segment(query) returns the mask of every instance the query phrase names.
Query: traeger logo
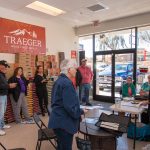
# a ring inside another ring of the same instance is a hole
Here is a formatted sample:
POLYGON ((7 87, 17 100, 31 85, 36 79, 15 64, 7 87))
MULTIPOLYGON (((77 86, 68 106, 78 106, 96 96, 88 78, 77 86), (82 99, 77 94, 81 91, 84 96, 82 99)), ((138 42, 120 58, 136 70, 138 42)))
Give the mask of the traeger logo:
POLYGON ((28 31, 25 29, 19 29, 9 32, 9 35, 4 35, 5 41, 6 44, 10 44, 13 47, 18 48, 33 49, 33 47, 42 47, 41 42, 41 40, 37 40, 37 35, 35 31, 31 32, 32 31, 28 31), (28 36, 32 38, 24 38, 27 37, 28 36), (25 37, 23 37, 24 35, 25 37))

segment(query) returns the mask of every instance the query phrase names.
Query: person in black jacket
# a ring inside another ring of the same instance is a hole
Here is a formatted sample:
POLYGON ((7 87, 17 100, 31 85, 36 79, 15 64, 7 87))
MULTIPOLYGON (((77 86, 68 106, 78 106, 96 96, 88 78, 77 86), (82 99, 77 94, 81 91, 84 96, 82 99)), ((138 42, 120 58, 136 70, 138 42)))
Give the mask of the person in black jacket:
POLYGON ((79 89, 77 90, 80 102, 81 102, 81 86, 82 80, 82 76, 79 70, 77 68, 76 77, 76 87, 79 89))
POLYGON ((27 91, 27 86, 29 82, 26 79, 23 74, 23 68, 21 67, 17 67, 14 71, 14 73, 12 77, 8 80, 8 83, 17 83, 17 86, 14 88, 9 90, 10 97, 12 105, 13 110, 16 123, 34 123, 32 119, 29 117, 27 105, 26 99, 27 91), (25 121, 22 122, 21 120, 20 113, 22 109, 22 112, 25 118, 25 121))
POLYGON ((7 71, 7 69, 9 66, 5 60, 1 60, 0 63, 0 136, 3 135, 5 135, 6 134, 4 130, 2 129, 9 128, 11 127, 9 125, 5 125, 4 120, 4 114, 6 110, 7 102, 8 87, 9 88, 13 88, 17 85, 14 83, 8 84, 6 79, 5 75, 7 71))
POLYGON ((44 104, 47 111, 48 103, 48 99, 47 86, 46 88, 47 81, 46 76, 43 72, 43 67, 41 66, 37 66, 37 70, 36 71, 34 80, 36 89, 36 93, 39 101, 39 105, 41 110, 42 116, 45 116, 45 110, 43 106, 43 102, 44 100, 44 104))

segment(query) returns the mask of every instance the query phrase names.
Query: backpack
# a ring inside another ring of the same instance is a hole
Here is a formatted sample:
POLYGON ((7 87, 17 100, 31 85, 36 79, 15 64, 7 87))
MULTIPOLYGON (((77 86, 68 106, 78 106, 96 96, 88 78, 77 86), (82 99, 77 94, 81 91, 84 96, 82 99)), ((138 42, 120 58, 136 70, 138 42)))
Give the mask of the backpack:
MULTIPOLYGON (((143 141, 150 141, 150 124, 145 124, 139 127, 136 127, 136 140, 143 141)), ((135 124, 134 123, 130 123, 128 127, 127 133, 127 137, 133 139, 134 137, 134 132, 135 124)))

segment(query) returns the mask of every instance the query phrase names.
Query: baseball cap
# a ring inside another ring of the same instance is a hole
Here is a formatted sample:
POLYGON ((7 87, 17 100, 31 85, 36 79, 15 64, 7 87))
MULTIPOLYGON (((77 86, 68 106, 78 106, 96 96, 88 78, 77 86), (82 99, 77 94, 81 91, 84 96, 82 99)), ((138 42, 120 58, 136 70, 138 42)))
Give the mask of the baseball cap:
POLYGON ((7 62, 8 61, 2 60, 0 61, 0 65, 2 65, 6 67, 7 69, 7 67, 10 68, 10 67, 7 62))
POLYGON ((83 62, 87 61, 87 59, 82 59, 81 62, 83 62))

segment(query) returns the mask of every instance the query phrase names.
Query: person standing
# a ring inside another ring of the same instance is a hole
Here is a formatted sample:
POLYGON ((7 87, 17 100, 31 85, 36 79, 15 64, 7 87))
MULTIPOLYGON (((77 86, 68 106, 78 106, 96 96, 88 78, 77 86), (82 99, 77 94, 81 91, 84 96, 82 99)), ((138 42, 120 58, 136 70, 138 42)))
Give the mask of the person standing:
POLYGON ((81 98, 82 102, 89 106, 91 106, 90 102, 89 101, 89 92, 91 88, 91 83, 93 79, 93 73, 89 67, 88 67, 86 63, 87 63, 87 60, 86 59, 82 59, 81 61, 81 65, 78 69, 80 72, 82 76, 81 89, 81 98))
POLYGON ((82 76, 78 68, 77 70, 76 75, 76 85, 77 91, 79 98, 80 102, 82 102, 81 99, 81 90, 82 76))
POLYGON ((52 89, 51 102, 51 113, 49 117, 49 122, 48 127, 54 129, 54 131, 57 137, 57 150, 72 150, 73 135, 77 132, 81 115, 85 113, 87 110, 80 109, 80 107, 78 97, 75 89, 73 84, 71 80, 73 78, 75 78, 76 72, 76 68, 77 66, 75 61, 66 59, 61 62, 60 69, 61 67, 61 73, 59 77, 55 82, 52 89))
POLYGON ((37 68, 34 79, 36 89, 36 93, 39 101, 39 105, 41 110, 42 116, 45 116, 45 110, 43 106, 43 101, 44 103, 44 104, 47 111, 48 103, 48 96, 47 89, 46 85, 48 81, 47 82, 46 76, 43 72, 43 67, 41 66, 37 66, 37 68))
POLYGON ((8 90, 9 88, 13 88, 16 87, 16 83, 7 84, 9 83, 7 81, 5 75, 7 71, 7 68, 9 68, 9 64, 8 66, 7 61, 3 60, 1 60, 0 63, 0 136, 4 135, 7 133, 2 129, 10 128, 10 126, 9 125, 5 125, 4 120, 4 114, 6 110, 7 104, 7 98, 8 90))
POLYGON ((28 111, 26 98, 27 92, 27 86, 29 82, 24 76, 23 72, 23 68, 21 67, 17 67, 14 71, 14 73, 12 77, 8 80, 8 83, 15 83, 17 84, 15 88, 9 90, 9 94, 12 105, 14 115, 16 123, 25 123, 30 124, 34 123, 32 119, 30 118, 32 117, 29 117, 28 111), (25 118, 25 121, 21 121, 20 113, 22 109, 22 112, 25 118))

